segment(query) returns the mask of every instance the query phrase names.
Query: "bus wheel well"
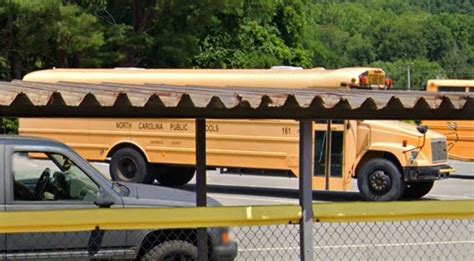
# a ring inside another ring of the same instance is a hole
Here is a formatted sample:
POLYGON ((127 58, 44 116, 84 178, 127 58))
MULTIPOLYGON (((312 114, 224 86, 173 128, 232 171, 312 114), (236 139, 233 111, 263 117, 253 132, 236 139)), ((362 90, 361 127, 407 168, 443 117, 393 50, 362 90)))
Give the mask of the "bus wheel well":
POLYGON ((107 157, 107 158, 111 158, 112 157, 114 153, 123 148, 130 148, 135 150, 141 154, 141 156, 146 160, 144 161, 148 161, 146 156, 144 152, 143 152, 141 148, 131 143, 121 143, 116 145, 108 152, 107 157))
POLYGON ((362 158, 359 162, 356 169, 354 175, 352 176, 356 179, 359 172, 359 169, 369 160, 375 158, 383 158, 388 160, 395 164, 399 170, 402 175, 403 175, 403 169, 399 161, 395 155, 391 153, 382 151, 368 151, 362 158))

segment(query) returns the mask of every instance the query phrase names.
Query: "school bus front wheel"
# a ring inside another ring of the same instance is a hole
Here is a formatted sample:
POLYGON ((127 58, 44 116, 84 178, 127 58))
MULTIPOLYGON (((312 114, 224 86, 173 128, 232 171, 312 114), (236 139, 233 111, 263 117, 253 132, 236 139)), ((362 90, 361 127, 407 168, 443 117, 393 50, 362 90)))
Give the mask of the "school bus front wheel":
POLYGON ((361 194, 366 200, 375 201, 390 201, 399 199, 403 195, 405 187, 405 183, 400 171, 392 161, 382 158, 374 158, 364 163, 359 172, 357 182, 361 194))
POLYGON ((126 147, 120 149, 113 153, 111 161, 109 167, 112 180, 121 181, 140 183, 146 183, 151 184, 155 179, 148 174, 148 165, 146 161, 142 155, 137 151, 132 148, 126 147))

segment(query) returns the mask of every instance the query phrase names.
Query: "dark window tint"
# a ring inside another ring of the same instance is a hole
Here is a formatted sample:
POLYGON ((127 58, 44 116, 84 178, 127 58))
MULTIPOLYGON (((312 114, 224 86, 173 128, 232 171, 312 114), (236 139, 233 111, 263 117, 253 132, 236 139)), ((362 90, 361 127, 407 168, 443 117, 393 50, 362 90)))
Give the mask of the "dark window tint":
MULTIPOLYGON (((326 147, 327 133, 322 131, 315 131, 314 156, 314 176, 325 176, 326 147)), ((333 131, 332 134, 331 147, 332 145, 331 162, 331 177, 342 177, 343 149, 343 132, 333 131)))
MULTIPOLYGON (((332 122, 331 120, 332 124, 343 124, 344 122, 344 120, 332 120, 332 122)), ((318 124, 327 124, 327 120, 316 120, 315 122, 318 124)))
POLYGON ((466 88, 464 87, 447 87, 439 86, 438 89, 439 92, 465 92, 466 90, 466 88))

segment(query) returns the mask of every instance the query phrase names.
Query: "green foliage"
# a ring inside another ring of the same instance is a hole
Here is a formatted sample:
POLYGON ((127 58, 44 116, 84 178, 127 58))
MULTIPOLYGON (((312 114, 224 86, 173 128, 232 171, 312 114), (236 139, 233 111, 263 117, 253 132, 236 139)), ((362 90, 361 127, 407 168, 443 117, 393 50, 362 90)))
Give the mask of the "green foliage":
POLYGON ((16 118, 10 118, 6 117, 8 118, 0 118, 0 127, 2 130, 4 134, 18 134, 18 119, 16 118))
MULTIPOLYGON (((0 79, 19 78, 29 71, 53 67, 109 67, 122 66, 167 67, 242 68, 264 68, 281 64, 308 67, 320 66, 329 68, 370 65, 382 60, 392 70, 391 75, 402 75, 407 63, 413 62, 412 66, 437 65, 446 77, 472 78, 473 72, 474 18, 472 1, 466 0, 251 0, 131 0, 66 1, 54 0, 37 1, 23 0, 0 0, 0 34, 4 37, 0 44, 0 79)), ((427 68, 416 68, 412 70, 423 71, 427 68)))
MULTIPOLYGON (((266 68, 277 65, 336 68, 348 66, 371 66, 383 68, 394 81, 395 88, 407 89, 407 68, 411 73, 411 85, 413 89, 422 89, 427 79, 439 77, 444 78, 474 78, 474 3, 470 0, 144 0, 76 0, 72 1, 50 0, 37 1, 25 0, 0 0, 0 80, 9 80, 21 77, 30 71, 54 67, 113 67, 120 66, 198 68, 266 68)), ((15 119, 3 118, 3 125, 11 132, 16 130, 15 119)))
POLYGON ((61 6, 59 9, 59 18, 57 24, 57 47, 64 50, 69 55, 80 54, 88 50, 96 50, 104 44, 103 33, 99 31, 96 17, 82 12, 82 10, 77 6, 61 6))
POLYGON ((372 38, 374 39, 374 46, 378 54, 378 58, 388 61, 394 61, 398 59, 410 59, 426 57, 427 53, 426 47, 427 45, 427 40, 423 36, 421 22, 423 18, 419 16, 414 16, 410 14, 398 17, 395 19, 390 21, 386 20, 382 22, 376 27, 374 29, 372 38))
POLYGON ((305 42, 306 24, 304 7, 305 1, 297 0, 263 1, 245 0, 239 5, 224 11, 219 11, 216 16, 221 20, 207 31, 201 42, 199 52, 195 57, 194 61, 198 67, 211 68, 265 68, 282 64, 307 67, 311 67, 311 52, 304 48, 305 42))

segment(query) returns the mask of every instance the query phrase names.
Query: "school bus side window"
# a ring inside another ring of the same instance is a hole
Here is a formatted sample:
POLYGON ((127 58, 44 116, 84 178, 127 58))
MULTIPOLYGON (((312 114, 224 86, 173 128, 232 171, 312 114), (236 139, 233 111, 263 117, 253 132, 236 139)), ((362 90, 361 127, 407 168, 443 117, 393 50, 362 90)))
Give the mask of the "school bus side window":
POLYGON ((439 86, 438 89, 439 92, 466 92, 466 88, 464 87, 451 87, 439 86))

